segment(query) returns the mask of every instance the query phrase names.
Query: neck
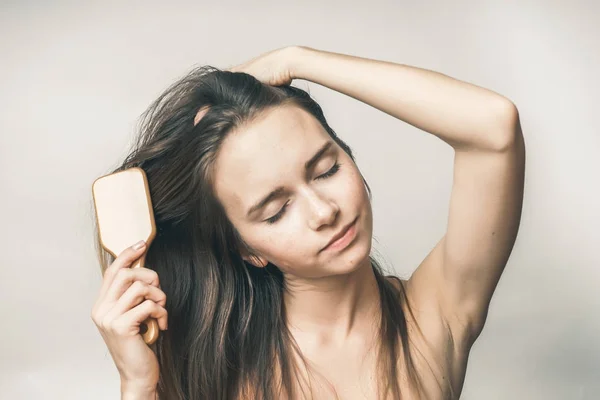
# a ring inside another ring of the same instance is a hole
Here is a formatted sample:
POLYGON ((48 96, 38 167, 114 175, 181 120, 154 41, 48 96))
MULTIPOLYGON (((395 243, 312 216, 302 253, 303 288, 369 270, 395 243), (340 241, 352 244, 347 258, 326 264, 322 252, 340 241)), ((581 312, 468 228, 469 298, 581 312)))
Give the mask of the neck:
POLYGON ((347 274, 309 280, 286 276, 286 289, 284 296, 288 326, 295 336, 316 339, 319 343, 324 344, 328 342, 342 344, 353 338, 362 339, 372 335, 381 315, 380 298, 377 283, 370 259, 367 257, 355 271, 347 274))

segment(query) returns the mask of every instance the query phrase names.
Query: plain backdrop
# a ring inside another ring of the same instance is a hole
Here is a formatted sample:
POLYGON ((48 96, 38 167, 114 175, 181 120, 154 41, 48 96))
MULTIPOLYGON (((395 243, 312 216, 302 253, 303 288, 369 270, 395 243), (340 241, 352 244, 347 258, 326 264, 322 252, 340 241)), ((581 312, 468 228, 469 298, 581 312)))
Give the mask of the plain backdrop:
MULTIPOLYGON (((428 68, 493 90, 511 99, 518 107, 527 147, 526 187, 521 226, 514 250, 492 301, 486 328, 472 349, 462 399, 536 399, 600 399, 600 137, 598 118, 600 107, 600 4, 595 1, 321 1, 177 1, 90 1, 84 2, 18 1, 0 2, 0 263, 0 399, 118 399, 119 377, 111 358, 89 315, 102 281, 93 245, 91 183, 116 165, 127 152, 138 117, 165 87, 196 65, 207 64, 226 68, 282 46, 299 45, 428 68)), ((445 232, 452 179, 453 150, 441 140, 356 100, 307 81, 297 80, 294 84, 309 91, 322 106, 331 125, 355 151, 357 162, 373 190, 375 248, 398 274, 407 277, 445 232)))

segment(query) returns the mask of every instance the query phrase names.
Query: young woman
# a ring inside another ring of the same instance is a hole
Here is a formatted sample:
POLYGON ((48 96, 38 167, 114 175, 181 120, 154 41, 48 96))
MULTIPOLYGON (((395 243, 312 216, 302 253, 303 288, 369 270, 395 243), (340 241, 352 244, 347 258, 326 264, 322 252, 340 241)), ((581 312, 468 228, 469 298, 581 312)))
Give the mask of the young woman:
POLYGON ((275 50, 227 71, 208 66, 196 69, 169 88, 145 113, 135 148, 116 171, 136 166, 143 168, 148 176, 158 233, 147 253, 147 268, 127 269, 147 249, 131 247, 114 259, 100 252, 104 279, 92 316, 110 351, 121 376, 123 398, 138 399, 452 399, 460 396, 470 349, 483 328, 490 300, 513 246, 518 231, 523 195, 525 149, 517 110, 510 100, 493 92, 437 73, 409 66, 294 46, 275 50), (370 191, 349 148, 328 125, 319 105, 304 91, 288 85, 296 78, 315 82, 359 100, 440 138, 455 149, 454 176, 447 231, 407 281, 385 274, 370 253, 373 229, 370 191), (150 349, 139 335, 140 323, 150 316, 159 319, 161 337, 150 349))

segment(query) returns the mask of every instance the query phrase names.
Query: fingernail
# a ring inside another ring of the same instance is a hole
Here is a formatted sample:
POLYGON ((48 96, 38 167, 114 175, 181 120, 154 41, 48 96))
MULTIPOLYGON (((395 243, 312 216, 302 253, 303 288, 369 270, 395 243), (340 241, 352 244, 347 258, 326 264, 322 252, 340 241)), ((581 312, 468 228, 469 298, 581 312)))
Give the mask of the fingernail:
POLYGON ((133 246, 133 248, 134 250, 138 250, 142 248, 145 244, 145 242, 146 241, 142 240, 140 241, 133 246))

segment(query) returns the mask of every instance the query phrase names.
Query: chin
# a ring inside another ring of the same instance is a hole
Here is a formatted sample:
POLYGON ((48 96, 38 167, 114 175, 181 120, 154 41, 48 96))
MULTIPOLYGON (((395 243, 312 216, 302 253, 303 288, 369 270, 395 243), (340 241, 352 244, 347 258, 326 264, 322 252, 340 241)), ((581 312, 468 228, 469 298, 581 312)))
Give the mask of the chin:
POLYGON ((369 235, 368 239, 361 237, 359 241, 355 245, 354 251, 352 252, 351 257, 353 258, 352 262, 353 266, 352 271, 358 270, 362 266, 364 262, 368 261, 370 259, 371 247, 371 238, 369 235))
POLYGON ((362 222, 359 218, 359 230, 355 239, 350 245, 337 254, 335 254, 331 261, 336 274, 348 274, 359 270, 369 258, 371 250, 372 238, 369 229, 365 229, 360 223, 362 222))

